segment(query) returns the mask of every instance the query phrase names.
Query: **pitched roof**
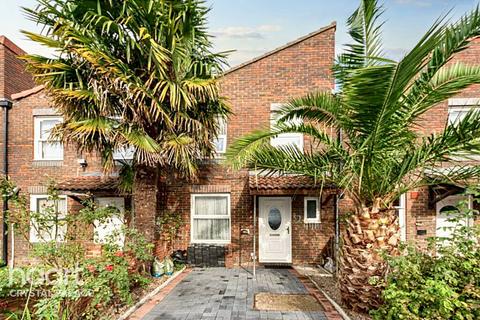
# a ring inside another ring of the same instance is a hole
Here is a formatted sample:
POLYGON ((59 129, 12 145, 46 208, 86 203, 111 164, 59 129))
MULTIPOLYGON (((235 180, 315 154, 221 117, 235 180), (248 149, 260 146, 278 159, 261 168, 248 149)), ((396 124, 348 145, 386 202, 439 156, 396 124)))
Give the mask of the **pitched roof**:
MULTIPOLYGON (((312 177, 304 176, 293 175, 275 176, 265 176, 251 175, 249 178, 249 186, 251 190, 285 190, 308 189, 312 190, 315 189, 321 189, 323 184, 319 181, 315 181, 312 177)), ((328 186, 323 185, 323 187, 330 187, 330 185, 328 186)))
POLYGON ((19 92, 11 95, 12 100, 19 100, 23 98, 27 97, 31 95, 39 92, 44 89, 44 87, 43 85, 39 85, 30 89, 19 92))
POLYGON ((72 178, 62 181, 57 184, 57 189, 64 191, 107 191, 116 190, 118 186, 119 182, 119 178, 110 176, 81 176, 72 178))
POLYGON ((0 44, 4 45, 4 46, 17 55, 25 55, 26 53, 24 50, 19 47, 5 36, 4 35, 0 35, 0 44))
POLYGON ((295 45, 315 36, 333 28, 336 28, 336 21, 333 21, 332 23, 313 32, 299 38, 286 44, 266 53, 252 59, 234 67, 224 72, 224 75, 231 73, 237 70, 263 59, 283 50, 295 45))

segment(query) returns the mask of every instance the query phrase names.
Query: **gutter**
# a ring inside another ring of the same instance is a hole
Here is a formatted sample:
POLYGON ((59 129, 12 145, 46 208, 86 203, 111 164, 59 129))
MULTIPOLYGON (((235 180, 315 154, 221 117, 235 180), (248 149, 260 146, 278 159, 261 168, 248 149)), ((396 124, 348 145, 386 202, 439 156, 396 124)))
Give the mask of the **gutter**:
MULTIPOLYGON (((3 97, 0 101, 0 107, 3 108, 3 168, 2 172, 7 180, 8 178, 8 112, 12 107, 12 101, 3 97)), ((2 233, 2 260, 1 267, 6 266, 8 262, 8 224, 7 220, 8 206, 8 196, 4 196, 3 200, 2 219, 3 224, 2 233)))

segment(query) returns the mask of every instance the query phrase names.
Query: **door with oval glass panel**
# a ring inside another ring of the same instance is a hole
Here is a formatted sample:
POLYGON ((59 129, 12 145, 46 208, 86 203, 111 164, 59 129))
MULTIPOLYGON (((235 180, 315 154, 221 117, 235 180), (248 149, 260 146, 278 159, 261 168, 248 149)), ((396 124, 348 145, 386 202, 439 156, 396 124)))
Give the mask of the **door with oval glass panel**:
POLYGON ((291 197, 261 197, 259 200, 259 261, 262 263, 292 263, 291 222, 291 197))

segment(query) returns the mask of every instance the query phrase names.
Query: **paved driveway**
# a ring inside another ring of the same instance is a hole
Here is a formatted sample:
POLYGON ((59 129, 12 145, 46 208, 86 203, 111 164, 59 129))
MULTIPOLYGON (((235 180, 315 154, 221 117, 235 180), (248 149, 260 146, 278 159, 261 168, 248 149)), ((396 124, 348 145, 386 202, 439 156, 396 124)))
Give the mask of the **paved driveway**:
POLYGON ((255 281, 250 272, 240 269, 208 268, 210 269, 195 269, 182 281, 147 315, 142 319, 149 320, 231 320, 238 319, 246 320, 269 319, 282 320, 293 319, 297 320, 301 319, 326 320, 324 312, 293 312, 257 311, 253 309, 254 294, 258 292, 293 294, 307 293, 305 287, 289 270, 281 269, 258 269, 255 281))

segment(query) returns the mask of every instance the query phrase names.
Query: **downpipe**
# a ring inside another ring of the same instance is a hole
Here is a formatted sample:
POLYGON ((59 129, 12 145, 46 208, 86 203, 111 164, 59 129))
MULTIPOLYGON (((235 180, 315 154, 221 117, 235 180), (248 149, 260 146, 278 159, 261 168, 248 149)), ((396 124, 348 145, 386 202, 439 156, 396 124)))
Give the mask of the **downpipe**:
MULTIPOLYGON (((3 110, 3 168, 2 172, 7 180, 8 178, 8 112, 12 107, 12 101, 3 97, 0 101, 0 106, 3 110)), ((8 207, 8 203, 9 195, 4 195, 3 201, 2 216, 3 227, 2 228, 2 260, 1 265, 2 267, 7 266, 8 262, 8 224, 7 219, 8 207)))

